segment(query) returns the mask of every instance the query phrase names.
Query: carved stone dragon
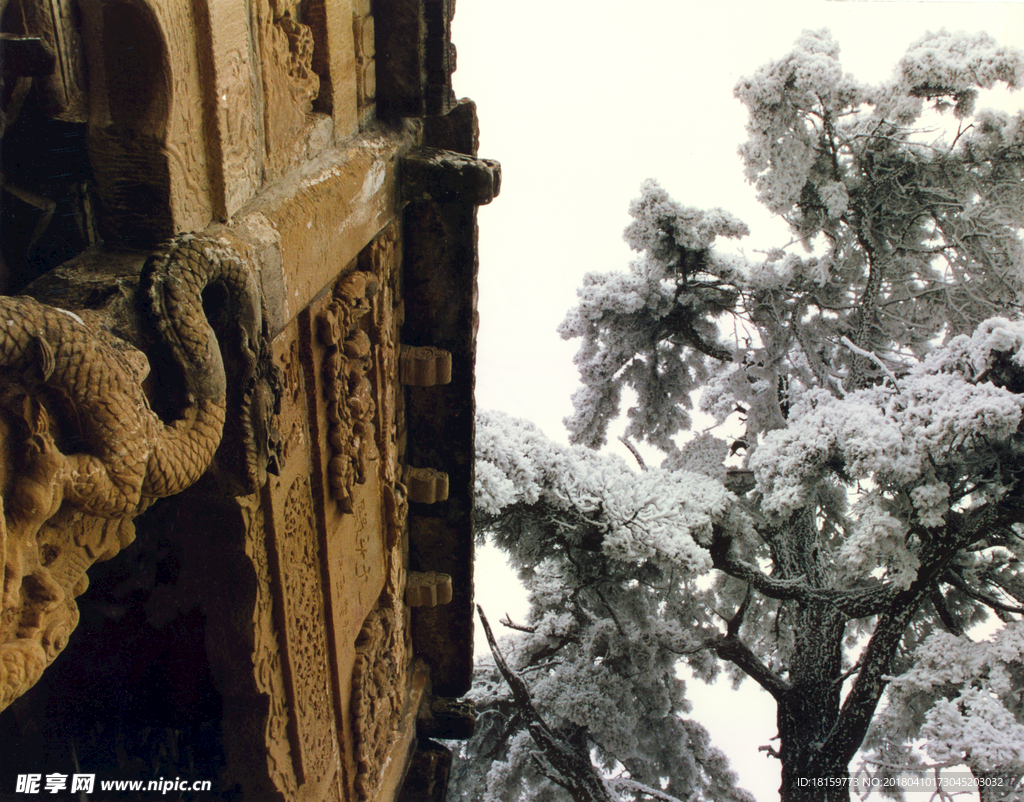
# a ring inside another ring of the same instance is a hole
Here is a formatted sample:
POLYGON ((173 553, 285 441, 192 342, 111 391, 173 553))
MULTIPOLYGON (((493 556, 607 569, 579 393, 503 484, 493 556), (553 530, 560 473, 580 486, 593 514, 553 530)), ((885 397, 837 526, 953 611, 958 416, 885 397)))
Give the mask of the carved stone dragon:
POLYGON ((161 407, 177 407, 167 423, 155 412, 143 387, 151 365, 146 355, 112 333, 103 315, 85 310, 77 314, 27 297, 0 297, 0 559, 4 568, 0 624, 0 711, 27 690, 62 649, 79 616, 73 599, 87 588, 86 569, 95 562, 112 557, 135 537, 131 520, 159 498, 179 493, 197 481, 213 463, 230 413, 234 435, 217 473, 233 494, 252 492, 265 480, 275 392, 279 383, 270 365, 268 339, 258 288, 246 264, 230 246, 215 239, 184 235, 167 244, 147 260, 137 297, 144 320, 152 325, 149 357, 161 365, 161 407), (207 307, 214 307, 219 341, 204 309, 204 291, 207 307), (167 388, 167 373, 177 373, 176 387, 167 388), (227 370, 221 346, 230 348, 227 370))

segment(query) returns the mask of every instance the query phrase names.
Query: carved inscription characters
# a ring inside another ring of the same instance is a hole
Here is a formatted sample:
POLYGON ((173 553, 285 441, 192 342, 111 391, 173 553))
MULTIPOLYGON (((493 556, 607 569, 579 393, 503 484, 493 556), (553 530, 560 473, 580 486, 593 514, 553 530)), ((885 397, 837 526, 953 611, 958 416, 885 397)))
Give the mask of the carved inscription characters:
POLYGON ((353 512, 352 493, 355 485, 366 483, 368 465, 378 457, 373 420, 376 409, 372 386, 368 376, 372 366, 370 337, 360 326, 361 320, 370 310, 370 300, 378 290, 377 280, 364 272, 354 272, 340 279, 335 289, 332 300, 319 318, 319 335, 328 349, 323 365, 324 389, 329 425, 328 435, 331 457, 328 463, 328 477, 331 495, 345 512, 353 512))

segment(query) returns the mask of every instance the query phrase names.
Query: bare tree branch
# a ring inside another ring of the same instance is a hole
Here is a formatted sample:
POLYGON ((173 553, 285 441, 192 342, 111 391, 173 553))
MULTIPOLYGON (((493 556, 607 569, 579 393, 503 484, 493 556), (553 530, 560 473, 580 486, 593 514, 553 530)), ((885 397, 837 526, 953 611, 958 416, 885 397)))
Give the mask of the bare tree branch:
POLYGON ((629 439, 624 436, 620 436, 619 439, 623 444, 631 453, 637 462, 641 470, 645 472, 648 470, 647 466, 643 458, 635 446, 629 439))
POLYGON ((644 795, 660 802, 684 802, 676 797, 665 792, 651 787, 628 778, 615 778, 607 781, 608 785, 616 792, 624 792, 644 795))
POLYGON ((973 588, 955 570, 949 570, 943 577, 943 581, 948 583, 971 598, 984 604, 997 611, 1007 613, 1024 614, 1024 607, 1006 604, 988 594, 973 588))
POLYGON ((510 687, 516 705, 527 724, 529 732, 540 749, 545 760, 562 779, 550 778, 567 789, 574 802, 619 802, 612 795, 590 760, 589 754, 582 754, 557 735, 542 718, 533 705, 526 684, 507 664, 498 646, 482 608, 478 605, 477 610, 496 665, 510 687))

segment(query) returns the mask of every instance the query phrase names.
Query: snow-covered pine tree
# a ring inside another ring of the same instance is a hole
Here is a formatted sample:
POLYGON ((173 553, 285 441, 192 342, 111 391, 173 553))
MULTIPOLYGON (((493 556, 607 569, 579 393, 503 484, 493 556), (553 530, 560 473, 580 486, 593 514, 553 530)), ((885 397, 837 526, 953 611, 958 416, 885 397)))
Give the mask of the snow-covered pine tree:
MULTIPOLYGON (((724 664, 735 676, 752 678, 776 700, 783 800, 846 800, 849 765, 866 739, 893 674, 893 699, 871 736, 873 746, 923 736, 933 757, 963 759, 978 772, 1020 773, 1022 757, 1006 728, 969 726, 969 721, 1021 723, 1019 653, 1009 632, 990 646, 969 643, 963 633, 991 612, 1011 623, 1024 613, 1024 320, 1024 248, 1024 115, 973 110, 980 89, 1024 82, 1024 57, 983 35, 932 33, 910 47, 888 83, 867 87, 841 70, 836 42, 825 31, 804 33, 791 53, 735 87, 751 115, 741 157, 764 205, 790 223, 796 241, 753 263, 714 248, 718 237, 744 237, 746 226, 726 212, 684 208, 649 180, 632 206, 626 240, 640 255, 625 273, 588 276, 560 333, 583 341, 576 359, 582 382, 568 426, 576 444, 599 449, 629 392, 627 437, 653 445, 666 455, 660 468, 641 471, 588 450, 555 447, 528 425, 496 415, 481 416, 478 438, 478 506, 481 529, 512 556, 529 588, 533 610, 508 662, 528 686, 536 712, 625 799, 742 799, 700 726, 681 717, 687 706, 675 667, 682 660, 704 678, 724 664), (688 436, 695 398, 705 412, 743 432, 723 440, 714 431, 688 436), (962 674, 931 682, 937 648, 956 656, 962 674)), ((482 724, 455 785, 468 799, 564 799, 564 779, 529 734, 523 714, 492 666, 483 666, 475 688, 482 724)))

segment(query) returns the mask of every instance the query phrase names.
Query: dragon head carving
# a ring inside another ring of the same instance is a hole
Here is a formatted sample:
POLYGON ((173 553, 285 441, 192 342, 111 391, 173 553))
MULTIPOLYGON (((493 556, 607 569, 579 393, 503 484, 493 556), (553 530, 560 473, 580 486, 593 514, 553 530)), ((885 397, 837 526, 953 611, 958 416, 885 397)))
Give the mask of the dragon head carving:
POLYGON ((180 380, 176 387, 150 390, 185 399, 166 422, 154 410, 142 384, 150 370, 146 354, 111 333, 112 328, 95 312, 74 313, 24 297, 0 297, 0 555, 4 569, 0 616, 0 710, 31 687, 64 646, 79 617, 74 599, 88 587, 87 568, 111 557, 134 539, 133 519, 157 499, 181 492, 206 473, 218 454, 215 472, 231 493, 251 493, 261 485, 274 461, 274 417, 278 411, 281 381, 270 360, 269 338, 257 284, 242 257, 225 241, 184 234, 166 245, 146 262, 137 299, 153 333, 143 347, 177 367, 164 373, 164 381, 180 380))

